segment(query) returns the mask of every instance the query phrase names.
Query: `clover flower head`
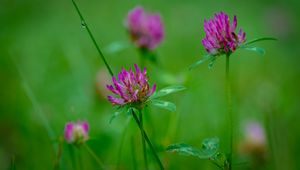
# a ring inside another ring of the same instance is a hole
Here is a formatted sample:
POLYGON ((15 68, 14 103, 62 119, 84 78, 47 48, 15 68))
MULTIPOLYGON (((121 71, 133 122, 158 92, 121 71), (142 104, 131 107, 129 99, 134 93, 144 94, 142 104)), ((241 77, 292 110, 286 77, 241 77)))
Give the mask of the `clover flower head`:
POLYGON ((248 125, 247 123, 246 130, 246 140, 250 143, 257 145, 264 145, 266 141, 265 137, 266 139, 265 133, 263 128, 260 124, 256 123, 249 123, 248 125))
POLYGON ((204 30, 206 34, 205 38, 202 40, 202 44, 203 44, 207 52, 212 55, 227 54, 233 53, 237 48, 240 45, 246 41, 246 35, 245 33, 241 28, 238 33, 236 33, 237 23, 237 18, 238 17, 234 16, 232 24, 230 26, 230 21, 228 15, 222 12, 215 14, 214 18, 210 20, 205 20, 204 23, 204 30))
POLYGON ((151 50, 155 49, 162 41, 164 38, 164 27, 161 18, 159 14, 146 13, 142 7, 136 7, 128 13, 127 19, 125 24, 130 35, 132 41, 137 47, 146 49, 151 50))
POLYGON ((118 74, 118 78, 114 77, 112 78, 113 84, 114 85, 107 85, 107 89, 119 97, 109 96, 108 95, 108 99, 113 105, 117 105, 122 106, 128 104, 141 104, 147 100, 155 91, 156 87, 155 83, 151 89, 150 86, 148 82, 147 72, 146 67, 142 72, 139 67, 135 64, 134 66, 135 68, 135 74, 130 67, 129 72, 124 69, 118 74))
POLYGON ((239 152, 240 154, 248 157, 251 158, 252 166, 256 166, 255 164, 259 163, 260 166, 266 163, 266 162, 268 158, 267 153, 268 151, 266 139, 266 135, 264 129, 260 123, 256 122, 248 122, 245 127, 244 132, 244 136, 245 134, 244 140, 241 141, 239 148, 239 152))
POLYGON ((89 134, 88 136, 89 130, 89 126, 88 122, 83 122, 77 121, 79 122, 69 122, 65 125, 65 129, 64 136, 66 141, 71 144, 79 144, 83 143, 89 139, 89 134))

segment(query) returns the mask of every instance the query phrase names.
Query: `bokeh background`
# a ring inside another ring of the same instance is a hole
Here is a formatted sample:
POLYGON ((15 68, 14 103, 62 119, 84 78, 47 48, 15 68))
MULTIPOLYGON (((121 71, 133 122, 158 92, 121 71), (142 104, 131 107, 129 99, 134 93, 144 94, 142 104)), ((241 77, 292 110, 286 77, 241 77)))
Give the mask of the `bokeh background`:
MULTIPOLYGON (((252 52, 238 50, 231 58, 231 65, 235 135, 236 151, 234 168, 245 169, 251 167, 247 159, 241 158, 238 154, 238 147, 244 136, 243 129, 247 121, 257 121, 266 129, 267 143, 267 160, 262 169, 299 169, 300 133, 299 119, 300 103, 299 83, 300 69, 299 63, 300 45, 300 32, 299 11, 300 1, 296 0, 258 0, 242 1, 228 0, 224 1, 182 0, 151 1, 141 0, 77 0, 89 26, 115 73, 123 67, 127 69, 140 61, 138 51, 130 44, 124 25, 124 20, 129 10, 138 5, 142 5, 147 10, 160 13, 164 21, 166 37, 163 43, 157 50, 160 66, 158 67, 148 61, 147 66, 151 84, 156 82, 159 89, 172 84, 182 84, 188 89, 165 98, 178 106, 175 113, 155 108, 149 108, 149 112, 145 115, 145 127, 167 169, 217 169, 209 161, 165 152, 164 148, 173 143, 184 142, 197 147, 201 147, 201 142, 204 138, 216 136, 220 138, 221 151, 226 151, 228 144, 228 129, 226 113, 225 88, 225 58, 218 59, 213 68, 209 70, 206 63, 189 72, 188 66, 206 53, 200 41, 204 37, 203 24, 204 19, 211 18, 215 12, 224 11, 232 17, 237 14, 239 28, 243 28, 249 40, 259 37, 270 36, 277 37, 279 41, 260 42, 256 44, 268 51, 264 57, 252 52)), ((140 139, 140 134, 134 121, 130 121, 126 114, 119 116, 110 125, 109 120, 115 110, 105 98, 106 93, 102 86, 108 81, 104 65, 81 22, 70 0, 66 1, 56 0, 49 1, 31 0, 0 0, 0 7, 0 89, 0 169, 8 169, 13 165, 18 169, 53 169, 54 164, 58 164, 60 169, 99 169, 95 161, 84 148, 76 148, 58 142, 63 134, 65 123, 69 121, 85 120, 90 122, 91 130, 90 134, 91 138, 87 143, 110 169, 134 169, 134 158, 138 169, 143 169, 140 139)), ((150 167, 155 170, 157 167, 149 150, 150 167)))

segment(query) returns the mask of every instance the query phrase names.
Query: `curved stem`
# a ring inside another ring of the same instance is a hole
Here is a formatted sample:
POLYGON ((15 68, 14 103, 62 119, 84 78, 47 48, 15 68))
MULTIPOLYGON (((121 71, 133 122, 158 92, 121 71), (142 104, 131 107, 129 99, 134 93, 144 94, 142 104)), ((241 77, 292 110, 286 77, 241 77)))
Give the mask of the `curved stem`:
POLYGON ((232 168, 232 164, 233 146, 233 120, 232 105, 231 88, 229 72, 229 63, 230 55, 226 55, 226 86, 227 104, 227 109, 229 120, 230 138, 230 145, 229 162, 229 170, 233 169, 232 168))
POLYGON ((104 165, 100 159, 93 151, 85 142, 84 144, 83 144, 86 149, 89 153, 96 161, 99 165, 101 169, 105 169, 104 166, 104 165))
POLYGON ((146 133, 141 125, 137 116, 133 109, 131 109, 132 114, 134 118, 140 129, 144 135, 144 137, 150 148, 154 157, 155 157, 155 159, 157 162, 161 170, 165 169, 164 168, 154 148, 146 133))
POLYGON ((104 56, 102 52, 95 39, 88 26, 86 22, 77 5, 75 1, 73 0, 72 1, 72 2, 81 20, 82 27, 83 26, 84 26, 88 32, 89 35, 93 42, 93 43, 95 46, 100 56, 109 72, 112 77, 113 75, 113 73, 104 56))
MULTIPOLYGON (((146 146, 144 134, 142 130, 141 131, 141 136, 143 151, 144 161, 145 165, 145 169, 148 170, 148 164, 147 157, 146 146)), ((142 110, 139 110, 139 118, 140 124, 143 130, 143 115, 142 110)))

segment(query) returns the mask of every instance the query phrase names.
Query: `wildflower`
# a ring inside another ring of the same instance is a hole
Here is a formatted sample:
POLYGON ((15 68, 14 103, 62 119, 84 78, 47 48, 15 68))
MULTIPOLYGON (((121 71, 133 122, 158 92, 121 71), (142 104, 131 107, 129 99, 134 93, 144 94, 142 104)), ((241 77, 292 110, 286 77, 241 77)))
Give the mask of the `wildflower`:
POLYGON ((140 48, 144 48, 150 50, 152 50, 156 48, 162 41, 164 37, 164 27, 161 18, 159 14, 153 14, 145 12, 143 8, 141 7, 136 7, 128 13, 126 24, 127 29, 131 37, 132 42, 138 47, 140 48))
POLYGON ((261 125, 257 123, 249 123, 248 125, 247 123, 246 132, 246 141, 255 145, 265 145, 266 140, 265 137, 265 133, 263 127, 261 127, 261 125))
POLYGON ((68 122, 65 126, 65 135, 64 133, 65 139, 68 143, 81 144, 83 143, 89 139, 89 134, 88 136, 89 130, 89 124, 86 122, 68 122))
POLYGON ((114 105, 118 105, 122 106, 126 104, 141 104, 147 100, 155 91, 156 87, 155 83, 151 89, 148 82, 147 72, 146 68, 145 68, 142 73, 140 69, 136 64, 134 65, 135 69, 135 74, 130 67, 129 72, 124 69, 119 73, 118 78, 114 77, 112 78, 113 84, 114 85, 107 85, 107 89, 114 93, 115 95, 119 96, 119 98, 111 96, 108 96, 108 100, 114 105))
POLYGON ((252 166, 261 165, 262 165, 266 162, 267 158, 267 150, 266 137, 264 129, 259 123, 255 122, 251 122, 246 125, 245 132, 245 137, 240 146, 240 153, 245 156, 248 156, 252 161, 252 166))
POLYGON ((204 28, 206 35, 206 37, 202 40, 202 44, 203 44, 207 52, 212 55, 227 54, 229 54, 235 51, 239 45, 240 45, 246 41, 246 36, 245 32, 241 29, 239 31, 237 35, 236 31, 237 23, 237 18, 235 15, 233 19, 232 25, 230 25, 230 21, 228 15, 222 12, 219 13, 215 14, 214 18, 208 21, 204 20, 204 28))

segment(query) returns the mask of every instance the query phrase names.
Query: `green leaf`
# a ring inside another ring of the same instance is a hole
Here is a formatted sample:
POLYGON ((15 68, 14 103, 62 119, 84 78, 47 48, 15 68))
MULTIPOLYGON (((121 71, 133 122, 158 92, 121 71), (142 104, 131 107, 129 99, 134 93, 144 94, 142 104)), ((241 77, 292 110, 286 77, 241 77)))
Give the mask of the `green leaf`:
POLYGON ((124 42, 119 41, 115 42, 114 42, 106 46, 104 49, 105 52, 108 53, 112 54, 120 52, 130 47, 129 43, 128 42, 124 42))
POLYGON ((242 44, 246 46, 252 44, 256 42, 270 40, 274 40, 275 41, 278 39, 271 37, 265 37, 261 38, 258 38, 248 41, 244 44, 242 44))
POLYGON ((157 100, 151 100, 151 104, 157 107, 171 111, 171 112, 175 112, 176 110, 176 105, 173 103, 167 101, 157 100))
POLYGON ((217 152, 214 156, 210 158, 210 159, 214 165, 215 165, 221 169, 229 169, 229 163, 227 158, 225 154, 220 152, 217 152))
POLYGON ((189 70, 191 70, 198 66, 199 65, 209 60, 213 57, 214 57, 214 56, 210 54, 206 54, 203 58, 192 64, 189 68, 189 70))
POLYGON ((201 149, 198 149, 191 146, 187 144, 182 143, 178 144, 174 144, 167 147, 167 151, 170 152, 176 152, 183 155, 191 156, 195 156, 201 159, 210 159, 218 152, 219 146, 219 139, 217 138, 208 138, 203 141, 201 149))
POLYGON ((253 51, 261 55, 264 55, 265 54, 265 50, 263 48, 257 47, 242 46, 241 45, 241 49, 248 50, 249 51, 253 51))
POLYGON ((125 107, 121 107, 117 108, 117 109, 113 114, 110 119, 109 121, 110 125, 114 119, 121 114, 126 112, 127 113, 130 109, 128 107, 124 106, 125 107))
POLYGON ((162 97, 176 92, 181 91, 187 89, 184 86, 180 85, 174 85, 172 86, 166 87, 154 93, 150 98, 150 100, 162 97))
POLYGON ((201 151, 187 144, 183 143, 178 143, 180 144, 173 144, 171 145, 166 148, 167 152, 174 152, 178 153, 182 155, 188 156, 192 156, 199 157, 201 155, 201 151))
POLYGON ((175 152, 182 155, 189 156, 193 156, 197 157, 201 159, 208 159, 212 161, 212 163, 221 169, 228 169, 229 167, 229 163, 228 163, 226 155, 224 153, 218 152, 219 148, 219 139, 216 137, 212 138, 208 138, 203 140, 201 149, 198 149, 191 146, 187 144, 182 143, 176 144, 171 145, 166 148, 166 151, 171 152, 175 152))
POLYGON ((206 149, 215 150, 219 148, 219 139, 216 137, 212 138, 207 138, 203 140, 202 145, 202 149, 206 149))
POLYGON ((207 154, 208 155, 212 155, 209 157, 211 157, 216 154, 219 148, 219 139, 216 137, 212 138, 207 138, 203 140, 202 145, 202 146, 201 150, 207 154))
POLYGON ((210 62, 208 66, 210 70, 211 69, 212 69, 215 63, 216 59, 216 57, 212 57, 210 62))

